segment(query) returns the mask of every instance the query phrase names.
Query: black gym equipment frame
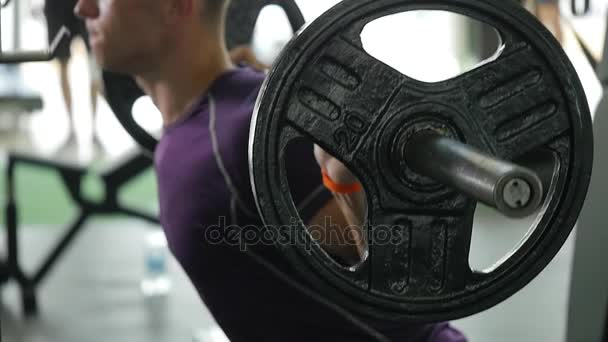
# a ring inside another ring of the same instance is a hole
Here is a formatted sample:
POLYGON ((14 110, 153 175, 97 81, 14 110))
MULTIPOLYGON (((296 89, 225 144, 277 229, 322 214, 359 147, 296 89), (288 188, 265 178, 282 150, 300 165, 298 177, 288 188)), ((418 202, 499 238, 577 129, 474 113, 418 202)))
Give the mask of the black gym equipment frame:
POLYGON ((83 193, 81 186, 84 178, 89 171, 87 167, 71 165, 53 160, 30 156, 25 154, 13 152, 9 153, 6 171, 6 225, 7 231, 6 238, 8 251, 6 265, 0 265, 0 282, 7 281, 12 278, 16 280, 21 291, 23 309, 26 316, 36 315, 38 311, 36 289, 45 278, 81 230, 88 219, 95 215, 110 215, 121 214, 140 219, 153 224, 159 224, 157 216, 124 206, 118 201, 118 194, 122 187, 144 171, 151 167, 153 161, 141 152, 137 152, 108 170, 100 174, 105 190, 105 197, 100 201, 93 201, 86 198, 83 193), (25 164, 44 169, 49 169, 58 173, 73 202, 78 206, 79 211, 74 221, 68 225, 65 232, 47 256, 33 275, 27 275, 20 264, 18 234, 18 208, 16 198, 16 171, 19 164, 25 164))
MULTIPOLYGON (((6 261, 0 260, 0 286, 12 278, 17 281, 21 290, 23 310, 26 315, 34 315, 38 313, 38 308, 36 294, 36 288, 44 279, 83 227, 87 219, 94 215, 122 214, 133 217, 142 219, 148 222, 158 224, 159 220, 157 216, 149 214, 121 205, 118 200, 119 190, 128 182, 152 166, 153 161, 140 150, 101 174, 105 190, 105 198, 98 202, 88 200, 82 192, 81 185, 84 178, 88 171, 87 167, 67 164, 59 162, 50 158, 43 158, 16 152, 9 152, 6 173, 6 229, 7 250, 6 261), (18 235, 18 213, 16 199, 15 175, 18 164, 26 164, 55 171, 59 174, 71 198, 79 206, 79 213, 76 219, 68 225, 67 230, 33 275, 27 275, 20 265, 18 235)), ((0 38, 0 64, 18 64, 26 62, 50 61, 54 58, 57 47, 64 42, 69 35, 68 29, 62 28, 46 51, 33 51, 3 52, 0 38)), ((6 7, 11 0, 5 0, 0 6, 6 7)))

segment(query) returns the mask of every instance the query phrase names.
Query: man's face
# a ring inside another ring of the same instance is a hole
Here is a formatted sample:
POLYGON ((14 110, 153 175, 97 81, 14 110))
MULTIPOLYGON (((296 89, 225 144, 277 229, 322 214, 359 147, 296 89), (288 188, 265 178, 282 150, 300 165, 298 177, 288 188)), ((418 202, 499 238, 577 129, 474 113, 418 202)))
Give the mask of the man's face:
POLYGON ((167 23, 167 1, 161 0, 79 0, 75 9, 77 15, 85 19, 92 50, 99 64, 104 68, 108 70, 133 74, 138 74, 153 70, 162 59, 164 54, 171 48, 171 41, 167 23))

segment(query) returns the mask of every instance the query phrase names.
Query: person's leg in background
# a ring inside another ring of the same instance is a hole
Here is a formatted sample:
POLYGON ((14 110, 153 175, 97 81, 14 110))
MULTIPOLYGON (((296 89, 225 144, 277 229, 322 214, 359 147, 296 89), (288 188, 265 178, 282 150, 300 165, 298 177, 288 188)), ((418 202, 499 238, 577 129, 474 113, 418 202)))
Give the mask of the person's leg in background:
POLYGON ((93 143, 100 148, 102 145, 97 132, 96 123, 98 105, 97 96, 99 95, 103 95, 102 90, 102 77, 101 70, 94 56, 91 52, 87 30, 83 21, 74 16, 74 20, 78 21, 73 25, 78 28, 78 32, 73 33, 80 35, 84 42, 87 50, 87 60, 89 69, 90 91, 91 111, 92 135, 93 143))
POLYGON ((75 125, 73 112, 72 105, 72 95, 70 86, 68 70, 69 64, 69 57, 58 58, 60 79, 62 94, 64 102, 68 115, 70 128, 69 133, 68 143, 74 142, 76 138, 75 131, 75 125))
MULTIPOLYGON (((56 59, 59 65, 59 73, 61 89, 64 102, 69 119, 69 136, 66 145, 76 141, 73 110, 72 107, 72 99, 71 86, 69 80, 68 68, 71 54, 70 47, 72 39, 68 39, 59 45, 56 51, 56 59)), ((65 26, 69 29, 71 33, 70 37, 73 37, 74 32, 70 24, 74 21, 70 18, 74 16, 72 0, 45 0, 44 11, 47 24, 48 42, 51 43, 61 28, 65 26)))
POLYGON ((102 81, 101 70, 94 57, 90 52, 88 57, 90 80, 90 93, 92 117, 92 121, 93 143, 97 146, 101 147, 102 145, 97 132, 96 125, 96 121, 98 109, 97 95, 103 95, 102 90, 102 81))

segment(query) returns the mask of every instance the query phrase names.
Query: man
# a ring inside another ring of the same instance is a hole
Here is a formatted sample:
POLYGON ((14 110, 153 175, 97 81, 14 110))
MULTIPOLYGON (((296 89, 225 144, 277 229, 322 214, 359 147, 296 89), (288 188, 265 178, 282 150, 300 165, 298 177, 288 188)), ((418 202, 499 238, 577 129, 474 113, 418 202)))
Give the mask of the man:
MULTIPOLYGON (((250 185, 247 157, 248 134, 252 112, 264 75, 250 68, 234 66, 224 43, 224 25, 227 6, 227 0, 79 0, 75 12, 86 20, 92 50, 103 68, 133 75, 138 83, 151 98, 163 115, 164 132, 155 154, 162 224, 168 239, 170 248, 190 278, 201 297, 231 341, 350 341, 465 341, 461 335, 446 324, 432 325, 414 325, 369 323, 341 309, 305 286, 305 282, 280 256, 274 246, 259 244, 248 246, 256 254, 243 252, 228 242, 231 238, 217 239, 212 234, 217 227, 232 231, 229 227, 261 226, 250 185)), ((297 182, 290 183, 295 203, 306 203, 301 210, 304 220, 314 222, 328 214, 343 226, 347 224, 329 193, 316 191, 320 184, 320 171, 313 158, 312 148, 309 144, 306 151, 295 145, 293 153, 300 163, 288 171, 297 182)), ((323 246, 333 255, 344 260, 352 259, 358 253, 353 247, 323 246)))
MULTIPOLYGON (((59 65, 60 83, 65 106, 68 113, 70 125, 68 144, 75 142, 74 117, 72 95, 69 79, 68 69, 68 65, 71 55, 71 43, 73 38, 80 36, 89 50, 87 33, 84 22, 75 15, 73 10, 78 0, 46 0, 44 6, 44 12, 47 23, 48 40, 49 44, 53 41, 62 27, 65 26, 70 32, 70 38, 64 43, 59 46, 56 55, 59 65)), ((95 118, 97 110, 97 96, 100 91, 101 77, 98 67, 93 56, 89 56, 90 96, 92 113, 93 131, 93 143, 101 145, 95 130, 95 118)))

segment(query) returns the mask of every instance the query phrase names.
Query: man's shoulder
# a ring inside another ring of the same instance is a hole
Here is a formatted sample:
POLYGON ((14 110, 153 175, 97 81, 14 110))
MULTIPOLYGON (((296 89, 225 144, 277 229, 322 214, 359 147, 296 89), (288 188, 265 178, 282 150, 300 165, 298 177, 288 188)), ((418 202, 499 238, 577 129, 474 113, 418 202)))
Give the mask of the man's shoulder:
POLYGON ((251 120, 258 94, 264 79, 264 74, 248 67, 239 67, 229 72, 213 86, 209 93, 216 105, 210 111, 210 129, 212 133, 216 133, 219 144, 225 148, 238 149, 247 145, 251 120))
POLYGON ((265 78, 265 74, 249 67, 240 66, 225 73, 214 85, 210 91, 216 95, 220 95, 227 99, 234 100, 251 101, 255 102, 258 93, 265 78))

